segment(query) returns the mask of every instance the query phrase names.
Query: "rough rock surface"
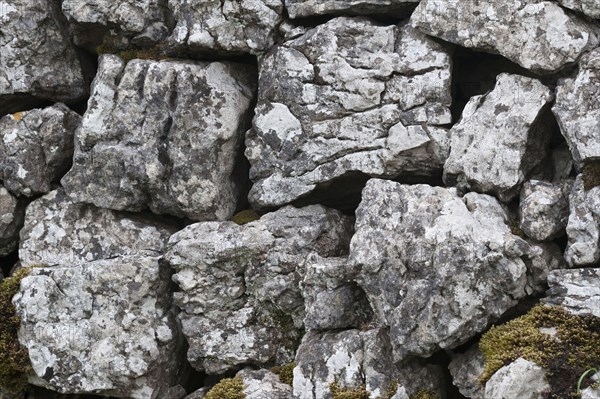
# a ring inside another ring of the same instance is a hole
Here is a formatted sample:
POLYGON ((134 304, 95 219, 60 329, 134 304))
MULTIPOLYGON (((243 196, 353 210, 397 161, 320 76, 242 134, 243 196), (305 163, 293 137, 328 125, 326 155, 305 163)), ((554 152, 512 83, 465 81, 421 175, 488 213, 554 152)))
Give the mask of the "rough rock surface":
POLYGON ((452 377, 453 384, 458 388, 461 394, 470 399, 484 399, 484 395, 485 387, 479 382, 479 378, 484 370, 484 357, 479 349, 478 345, 474 345, 465 352, 453 355, 449 366, 449 370, 452 377))
POLYGON ((544 369, 534 363, 519 357, 519 359, 499 369, 488 381, 485 388, 485 399, 543 399, 550 390, 550 386, 547 382, 544 369))
POLYGON ((21 289, 14 299, 18 317, 22 318, 19 340, 28 349, 34 374, 30 380, 33 384, 50 388, 63 393, 91 392, 113 396, 140 399, 158 398, 163 391, 175 384, 181 365, 178 360, 178 332, 175 318, 170 312, 169 270, 158 262, 158 258, 134 256, 71 264, 64 267, 36 268, 21 282, 21 289))
MULTIPOLYGON (((600 399, 600 389, 597 384, 596 386, 591 386, 581 391, 581 399, 600 399)), ((600 383, 600 373, 597 373, 592 377, 596 384, 600 383)))
POLYGON ((549 269, 561 267, 561 261, 542 247, 531 244, 511 233, 508 226, 509 214, 494 197, 470 192, 461 198, 455 190, 425 185, 405 185, 373 178, 363 190, 363 199, 357 211, 356 232, 351 241, 349 261, 357 274, 357 281, 364 290, 380 323, 389 327, 396 361, 400 361, 408 355, 428 356, 441 348, 451 348, 463 343, 485 329, 492 322, 528 294, 541 289, 537 275, 547 273, 549 269))
POLYGON ((285 364, 293 358, 304 316, 304 304, 299 285, 304 273, 304 262, 312 251, 323 257, 334 257, 346 254, 351 232, 351 220, 337 212, 318 205, 303 208, 285 207, 276 212, 265 215, 259 220, 240 226, 232 222, 204 222, 191 225, 171 237, 165 257, 177 273, 172 277, 182 290, 175 293, 175 302, 182 310, 180 317, 185 335, 189 343, 188 358, 193 367, 211 374, 218 374, 245 364, 260 365, 276 360, 278 364, 285 364))
POLYGON ((420 0, 285 0, 286 8, 290 18, 296 18, 327 14, 383 14, 388 15, 396 13, 400 13, 408 9, 409 5, 417 3, 420 0))
POLYGON ((151 256, 161 255, 171 234, 175 232, 175 228, 146 220, 142 217, 94 207, 90 205, 75 204, 69 200, 63 190, 58 189, 36 200, 29 205, 26 212, 25 225, 21 231, 19 254, 22 265, 66 266, 81 262, 113 258, 117 256, 141 254, 151 256))
POLYGON ((192 53, 198 52, 239 53, 249 53, 256 54, 267 51, 275 42, 275 36, 278 26, 282 22, 283 0, 214 0, 192 1, 168 0, 169 7, 177 23, 168 42, 174 51, 184 49, 192 53))
POLYGON ((576 77, 561 80, 557 86, 556 103, 552 109, 563 134, 571 150, 575 163, 581 164, 587 161, 597 160, 600 156, 600 103, 597 99, 600 95, 600 47, 581 59, 579 71, 576 77))
POLYGON ((519 224, 525 234, 535 240, 541 241, 550 240, 564 234, 564 230, 567 224, 569 213, 569 204, 568 200, 572 185, 572 180, 564 181, 559 184, 536 180, 532 180, 524 184, 520 194, 519 217, 519 224))
POLYGON ((600 261, 600 187, 595 187, 585 191, 581 174, 576 179, 569 198, 570 210, 566 231, 568 238, 568 243, 565 252, 565 258, 569 265, 574 267, 593 264, 600 261))
POLYGON ((25 212, 25 204, 10 194, 10 192, 0 185, 0 256, 5 256, 9 254, 18 247, 19 239, 19 232, 23 224, 25 212))
POLYGON ((550 288, 544 301, 549 304, 558 305, 564 308, 570 312, 577 315, 592 315, 600 318, 600 269, 585 268, 587 269, 557 270, 551 272, 548 278, 548 283, 550 288))
POLYGON ((579 12, 581 12, 592 18, 600 19, 600 4, 595 0, 556 0, 563 6, 579 12))
POLYGON ((292 399, 292 387, 280 381, 279 376, 267 370, 262 369, 260 370, 244 369, 236 374, 236 377, 241 378, 245 385, 244 392, 246 399, 292 399))
POLYGON ((391 178, 402 176, 429 176, 439 174, 448 152, 447 129, 435 126, 451 123, 450 104, 451 57, 447 49, 408 26, 382 26, 367 19, 342 17, 334 19, 309 31, 302 36, 274 47, 260 63, 259 96, 253 126, 246 139, 246 154, 251 164, 251 178, 255 183, 248 198, 255 206, 268 208, 283 205, 310 194, 317 186, 354 173, 391 178))
POLYGON ((413 395, 419 390, 439 391, 441 380, 437 367, 427 366, 414 359, 397 366, 392 358, 390 339, 385 329, 373 329, 364 331, 356 330, 347 330, 339 332, 309 332, 304 336, 296 357, 297 366, 294 370, 293 389, 295 399, 332 399, 330 384, 336 382, 341 389, 356 389, 363 386, 373 399, 385 395, 394 383, 398 384, 398 393, 404 392, 413 395))
POLYGON ((546 111, 554 97, 552 91, 538 80, 512 74, 500 74, 497 78, 495 88, 487 94, 473 97, 465 107, 461 119, 450 131, 450 154, 444 166, 444 181, 448 184, 457 184, 462 188, 496 194, 502 201, 508 201, 517 194, 521 184, 533 168, 545 157, 546 147, 549 137, 546 111))
POLYGON ((576 62, 583 53, 596 47, 599 42, 599 31, 595 26, 566 12, 555 2, 535 0, 501 2, 493 0, 473 1, 454 1, 422 0, 410 19, 412 24, 425 33, 468 48, 499 54, 526 68, 539 73, 555 72, 570 64, 576 62))
POLYGON ((6 116, 0 119, 0 177, 6 188, 16 195, 23 195, 28 196, 49 192, 52 188, 52 183, 57 181, 67 170, 73 153, 73 144, 74 132, 80 121, 80 116, 61 103, 42 109, 38 109, 6 116))
POLYGON ((4 0, 0 5, 0 46, 1 50, 0 63, 0 115, 17 111, 33 97, 46 100, 69 102, 80 100, 86 95, 87 90, 82 68, 75 49, 72 45, 65 29, 59 24, 60 10, 57 2, 50 0, 4 0))
POLYGON ((241 64, 218 62, 153 61, 135 60, 125 64, 118 56, 103 56, 100 60, 99 72, 92 86, 92 94, 80 128, 76 132, 75 153, 72 170, 61 180, 67 192, 76 201, 92 203, 99 207, 121 210, 139 211, 148 207, 155 213, 173 215, 198 220, 223 220, 232 216, 236 209, 242 176, 234 176, 234 171, 242 143, 248 109, 253 96, 252 68, 241 64))

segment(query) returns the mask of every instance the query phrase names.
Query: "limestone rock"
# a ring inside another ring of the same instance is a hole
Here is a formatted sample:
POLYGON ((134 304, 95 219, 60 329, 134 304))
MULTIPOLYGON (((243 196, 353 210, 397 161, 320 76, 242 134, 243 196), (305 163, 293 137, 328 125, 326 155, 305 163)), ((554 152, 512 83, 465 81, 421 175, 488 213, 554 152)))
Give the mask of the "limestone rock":
POLYGON ((484 393, 485 387, 479 382, 479 378, 484 370, 484 358, 477 345, 473 345, 466 352, 454 354, 449 365, 449 370, 452 376, 453 383, 459 390, 461 394, 468 398, 475 399, 484 399, 484 393))
POLYGON ((438 126, 451 123, 450 105, 451 59, 448 49, 407 26, 382 26, 368 19, 340 17, 314 28, 302 36, 274 47, 261 61, 258 103, 252 129, 246 136, 246 155, 251 164, 251 178, 255 183, 249 195, 250 203, 259 208, 277 207, 308 195, 320 185, 326 186, 337 179, 357 174, 391 178, 402 176, 430 176, 439 174, 449 150, 447 130, 438 126))
POLYGON ((526 178, 528 174, 545 156, 545 148, 550 137, 546 111, 553 99, 553 94, 550 89, 537 80, 517 75, 500 74, 497 78, 495 89, 487 94, 473 97, 465 107, 460 121, 450 131, 450 154, 444 166, 444 181, 448 184, 457 184, 462 188, 496 194, 502 201, 508 201, 517 194, 521 184, 526 178))
POLYGON ((75 204, 69 200, 63 190, 59 189, 36 200, 28 206, 24 226, 21 232, 19 255, 21 263, 25 266, 35 265, 64 266, 74 263, 113 258, 117 256, 141 254, 151 256, 157 256, 161 254, 171 234, 175 232, 174 227, 154 222, 150 222, 141 217, 98 208, 90 205, 75 204))
POLYGON ((74 132, 80 121, 80 116, 61 103, 42 109, 38 109, 6 116, 0 119, 0 177, 6 188, 16 195, 30 196, 51 191, 53 182, 57 181, 70 165, 73 149, 74 132))
POLYGON ((418 3, 419 0, 324 0, 285 0, 286 8, 290 18, 296 18, 328 14, 383 14, 387 15, 404 12, 413 4, 418 3))
POLYGON ((543 399, 550 390, 550 386, 547 382, 544 369, 534 363, 519 357, 519 359, 499 369, 488 381, 485 388, 485 399, 543 399))
POLYGON ((83 99, 87 92, 87 86, 78 56, 64 28, 60 23, 60 11, 58 3, 52 0, 4 0, 0 6, 0 47, 2 51, 0 59, 0 116, 10 112, 18 111, 33 98, 56 101, 71 102, 83 99))
POLYGON ((241 365, 252 364, 259 365, 274 361, 282 365, 292 361, 304 318, 304 302, 299 285, 303 278, 305 261, 312 251, 323 257, 334 257, 346 254, 351 232, 351 220, 338 212, 316 205, 303 208, 286 207, 265 215, 261 219, 241 226, 231 222, 202 222, 191 225, 170 237, 168 253, 164 256, 177 273, 172 277, 182 290, 175 293, 175 301, 182 311, 179 316, 189 345, 188 358, 192 366, 209 374, 220 374, 241 365))
POLYGON ((575 162, 580 165, 585 162, 596 160, 600 155, 600 102, 598 98, 600 94, 600 48, 584 56, 581 61, 578 75, 574 78, 562 79, 557 86, 556 103, 552 109, 563 134, 571 150, 575 162))
POLYGON ((189 395, 184 398, 185 399, 204 399, 209 390, 208 386, 204 388, 201 388, 195 391, 189 395))
POLYGON ((18 247, 19 239, 19 232, 23 224, 25 212, 25 204, 10 194, 6 188, 0 185, 0 256, 5 256, 11 253, 18 247))
POLYGON ((519 224, 525 234, 535 240, 542 241, 550 240, 564 234, 564 230, 566 226, 569 215, 569 205, 568 198, 571 190, 572 184, 571 180, 564 181, 560 184, 554 184, 547 182, 536 180, 532 180, 524 184, 520 194, 519 217, 519 224))
POLYGON ((465 342, 480 332, 526 295, 543 290, 540 278, 552 268, 561 267, 560 251, 548 253, 544 247, 529 243, 509 231, 509 214, 496 199, 487 195, 469 193, 462 197, 457 195, 456 190, 424 185, 406 185, 372 178, 363 191, 363 199, 357 211, 356 230, 350 245, 350 263, 356 274, 358 283, 364 290, 380 323, 389 327, 396 362, 405 359, 408 355, 429 356, 439 349, 452 348, 465 342))
POLYGON ((260 370, 244 369, 237 373, 236 377, 241 378, 245 385, 244 392, 246 399, 292 399, 292 387, 280 381, 279 376, 267 370, 262 369, 260 370))
POLYGON ((283 0, 212 0, 192 1, 168 0, 169 9, 176 21, 176 25, 167 43, 171 46, 187 50, 188 52, 247 53, 257 54, 268 50, 274 43, 278 25, 282 22, 283 0))
POLYGON ((236 209, 239 191, 244 184, 234 170, 241 148, 247 115, 253 95, 252 68, 235 63, 133 60, 126 65, 118 56, 103 56, 100 60, 99 72, 92 86, 92 94, 80 128, 76 132, 75 151, 73 167, 63 179, 62 183, 70 197, 79 202, 92 203, 99 207, 120 210, 139 211, 149 207, 154 213, 167 214, 198 220, 228 219, 236 209))
MULTIPOLYGON (((596 386, 591 386, 586 388, 581 391, 581 399, 600 399, 600 389, 597 384, 596 386)), ((600 383, 600 373, 596 373, 591 377, 596 384, 600 383)))
POLYGON ((411 24, 425 33, 468 48, 499 54, 520 65, 535 72, 544 73, 556 72, 568 65, 575 63, 583 53, 596 47, 599 42, 599 31, 593 25, 566 12, 556 2, 535 0, 501 2, 490 0, 473 2, 455 1, 422 0, 411 17, 411 24))
POLYGON ((169 270, 154 257, 139 257, 133 256, 66 265, 62 267, 34 268, 30 276, 23 279, 20 290, 13 300, 22 323, 18 339, 28 349, 34 375, 29 379, 31 383, 65 393, 92 393, 138 399, 150 399, 158 397, 171 386, 176 385, 182 356, 175 317, 170 312, 169 270))
POLYGON ((597 1, 593 0, 558 0, 558 2, 565 7, 569 8, 578 12, 581 12, 592 18, 600 19, 600 5, 597 1))
POLYGON ((401 397, 402 393, 414 394, 419 390, 439 391, 441 379, 437 367, 424 365, 416 359, 396 366, 392 358, 390 339, 385 329, 373 329, 368 331, 348 330, 337 332, 309 332, 304 336, 296 357, 297 366, 294 370, 293 389, 295 399, 332 399, 330 385, 335 382, 340 389, 358 389, 363 386, 372 398, 377 398, 387 394, 394 383, 398 384, 397 394, 401 397))
POLYGON ((589 315, 600 317, 600 269, 587 268, 586 269, 556 270, 550 273, 548 280, 550 288, 547 293, 547 297, 542 300, 549 304, 561 306, 570 312, 577 315, 589 315))
POLYGON ((570 266, 574 267, 592 264, 600 261, 600 187, 595 187, 585 191, 581 175, 576 178, 569 198, 570 210, 566 231, 568 238, 568 243, 565 252, 565 258, 570 266))

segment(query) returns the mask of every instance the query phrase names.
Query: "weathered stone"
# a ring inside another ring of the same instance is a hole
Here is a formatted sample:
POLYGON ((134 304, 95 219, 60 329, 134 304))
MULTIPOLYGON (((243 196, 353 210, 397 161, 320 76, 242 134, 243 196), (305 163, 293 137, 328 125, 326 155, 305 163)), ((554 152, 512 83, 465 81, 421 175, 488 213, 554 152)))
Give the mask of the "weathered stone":
POLYGON ((58 180, 68 169, 72 158, 74 132, 80 121, 80 116, 61 103, 42 109, 38 109, 6 116, 0 119, 0 178, 3 182, 5 187, 16 195, 31 196, 35 194, 48 193, 52 188, 52 183, 58 180))
POLYGON ((569 265, 573 267, 594 264, 600 260, 600 187, 595 187, 585 191, 581 175, 576 178, 569 198, 570 210, 566 231, 568 238, 568 243, 565 252, 565 258, 569 265))
POLYGON ((327 14, 384 14, 388 16, 391 14, 401 14, 409 9, 409 6, 419 2, 419 0, 319 0, 285 0, 287 10, 290 18, 296 18, 327 14))
POLYGON ((0 5, 0 46, 1 50, 0 63, 0 115, 17 111, 33 98, 56 101, 71 102, 83 99, 87 92, 87 87, 77 53, 72 45, 65 29, 60 24, 60 11, 58 2, 51 0, 4 0, 0 5))
POLYGON ((304 336, 296 357, 297 366, 294 370, 293 389, 295 399, 332 399, 330 384, 335 383, 342 389, 359 389, 362 385, 373 399, 387 394, 389 389, 396 383, 398 384, 398 393, 407 393, 412 395, 421 390, 439 391, 442 378, 435 366, 426 366, 416 359, 396 365, 392 358, 390 339, 385 329, 375 329, 365 331, 355 330, 347 330, 339 332, 327 332, 321 333, 309 332, 304 336))
POLYGON ((176 52, 178 48, 193 52, 246 53, 258 54, 267 50, 275 43, 275 35, 278 25, 282 22, 283 0, 213 0, 191 1, 168 0, 169 7, 177 23, 168 43, 176 52))
POLYGON ((244 392, 246 399, 292 399, 292 387, 280 381, 279 376, 267 370, 262 369, 260 370, 244 369, 236 374, 236 378, 241 378, 244 383, 244 392))
POLYGON ((148 399, 159 397, 171 386, 176 385, 182 356, 175 317, 169 311, 171 297, 168 268, 159 263, 158 258, 134 256, 71 264, 64 267, 34 268, 29 276, 22 280, 20 290, 13 300, 21 321, 19 340, 28 349, 33 371, 29 382, 64 393, 93 393, 127 398, 148 399))
POLYGON ((564 234, 564 230, 567 224, 569 213, 569 204, 568 199, 573 183, 571 179, 558 184, 536 180, 532 180, 524 184, 520 194, 519 217, 520 226, 526 235, 535 240, 542 241, 550 240, 564 234))
POLYGON ((517 75, 500 74, 497 78, 495 89, 487 94, 473 97, 465 107, 460 121, 450 131, 450 154, 444 166, 444 181, 448 184, 457 184, 462 189, 473 189, 477 191, 496 194, 502 201, 508 201, 518 194, 521 183, 528 177, 528 173, 544 159, 549 138, 548 109, 553 98, 553 92, 537 80, 517 75))
POLYGON ((547 381, 544 369, 534 363, 522 358, 520 358, 500 369, 487 381, 485 389, 485 399, 544 399, 550 390, 550 386, 547 381))
POLYGON ((600 269, 585 268, 587 269, 557 270, 550 273, 548 280, 550 288, 547 293, 547 297, 542 300, 549 304, 558 305, 570 312, 577 315, 589 315, 600 317, 600 269))
POLYGON ((411 24, 425 33, 468 48, 499 54, 526 68, 539 73, 555 72, 577 61, 583 53, 596 47, 599 42, 599 30, 591 24, 568 13, 554 2, 537 0, 499 2, 494 0, 472 1, 454 1, 422 0, 411 17, 411 24))
POLYGON ((193 367, 209 374, 219 374, 245 364, 259 365, 274 361, 282 365, 292 361, 304 318, 304 303, 299 285, 303 279, 306 258, 312 251, 323 257, 340 256, 346 254, 351 232, 351 220, 338 212, 316 205, 303 208, 286 207, 276 212, 264 215, 261 219, 241 226, 231 222, 204 222, 191 225, 171 237, 166 258, 177 273, 172 277, 182 290, 175 293, 175 302, 182 310, 179 316, 189 345, 188 358, 193 367))
POLYGON ((570 147, 575 162, 580 165, 585 162, 597 160, 600 156, 600 103, 599 99, 600 95, 600 49, 596 49, 582 58, 578 75, 574 78, 562 79, 557 86, 556 103, 552 109, 559 125, 562 133, 570 147))
POLYGON ((153 212, 200 220, 228 219, 235 212, 240 190, 245 183, 238 181, 243 178, 235 167, 241 147, 249 108, 253 95, 252 68, 241 64, 214 62, 155 61, 135 60, 125 64, 118 56, 102 56, 99 71, 92 86, 92 96, 80 127, 76 132, 75 153, 72 170, 61 180, 67 192, 75 201, 92 203, 99 207, 121 210, 139 211, 149 207, 153 212))
POLYGON ((474 345, 465 352, 452 355, 452 360, 449 365, 449 370, 452 376, 453 383, 459 390, 461 394, 468 398, 475 399, 483 399, 485 387, 481 383, 479 379, 484 370, 484 358, 477 345, 474 345))
POLYGON ((148 221, 141 217, 98 208, 90 205, 75 204, 69 200, 63 190, 59 189, 31 203, 27 208, 25 224, 21 232, 19 255, 21 262, 24 266, 36 265, 55 266, 64 266, 81 262, 113 258, 117 256, 142 254, 149 256, 156 256, 161 254, 171 234, 176 230, 172 227, 148 221))
POLYGON ((595 384, 586 388, 581 391, 581 399, 600 399, 600 387, 597 385, 600 384, 600 373, 596 373, 591 377, 595 383, 595 384))
POLYGON ((600 19, 600 4, 595 0, 558 0, 558 2, 565 7, 569 8, 578 12, 584 13, 588 16, 593 18, 600 19))
POLYGON ((23 224, 25 212, 25 204, 20 201, 8 192, 4 187, 0 185, 0 256, 6 256, 17 248, 19 241, 19 232, 23 224))
POLYGON ((324 186, 340 178, 354 174, 391 178, 402 176, 430 176, 439 174, 449 150, 447 130, 437 126, 451 123, 450 105, 451 57, 447 49, 408 26, 382 26, 364 18, 343 18, 334 19, 309 31, 302 36, 274 47, 260 63, 259 97, 252 129, 246 136, 246 155, 251 164, 251 178, 255 183, 248 198, 256 207, 265 208, 280 206, 308 195, 320 185, 324 186))
POLYGON ((357 274, 357 281, 364 290, 379 322, 389 327, 396 362, 410 355, 428 356, 441 348, 452 348, 465 342, 483 330, 522 298, 543 288, 539 278, 553 268, 562 267, 560 251, 550 252, 545 247, 527 242, 511 233, 508 224, 511 217, 496 199, 487 195, 469 193, 462 197, 457 195, 456 190, 424 185, 405 185, 388 181, 372 179, 363 191, 363 199, 357 211, 356 232, 351 241, 349 261, 357 274))

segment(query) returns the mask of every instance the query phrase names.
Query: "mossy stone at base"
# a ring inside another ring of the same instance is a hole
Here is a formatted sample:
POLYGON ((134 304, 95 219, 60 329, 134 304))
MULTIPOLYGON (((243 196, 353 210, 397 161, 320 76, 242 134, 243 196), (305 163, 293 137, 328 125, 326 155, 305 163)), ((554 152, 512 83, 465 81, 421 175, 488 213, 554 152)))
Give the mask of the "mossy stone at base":
POLYGON ((239 212, 235 215, 230 220, 239 225, 243 225, 260 219, 260 214, 259 214, 255 211, 251 209, 250 209, 239 212))
POLYGON ((279 378, 281 382, 288 385, 293 386, 293 371, 296 366, 296 362, 292 362, 282 366, 277 374, 279 374, 279 378))
POLYGON ((425 390, 422 390, 418 391, 414 394, 410 396, 410 399, 439 399, 439 398, 438 394, 432 391, 425 390))
POLYGON ((363 384, 361 387, 352 389, 342 389, 336 380, 332 383, 329 386, 332 395, 332 399, 369 399, 369 394, 366 390, 366 388, 363 384))
POLYGON ((226 378, 222 380, 208 391, 208 392, 204 399, 245 399, 246 397, 244 390, 244 384, 241 378, 234 377, 236 378, 226 378))

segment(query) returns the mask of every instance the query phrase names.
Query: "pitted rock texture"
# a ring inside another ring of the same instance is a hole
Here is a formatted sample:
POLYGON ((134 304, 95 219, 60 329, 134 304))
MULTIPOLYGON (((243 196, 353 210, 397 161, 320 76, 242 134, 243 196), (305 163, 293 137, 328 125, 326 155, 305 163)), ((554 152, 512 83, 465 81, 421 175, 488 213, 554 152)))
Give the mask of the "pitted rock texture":
POLYGON ((19 257, 23 266, 39 265, 64 267, 76 263, 112 258, 125 255, 137 255, 158 256, 162 253, 169 238, 177 229, 171 226, 149 221, 140 216, 112 211, 70 201, 62 189, 58 189, 32 202, 27 208, 25 225, 21 231, 19 257))
POLYGON ((383 397, 394 383, 398 384, 396 393, 399 397, 403 394, 413 395, 419 390, 439 391, 442 378, 437 367, 425 365, 417 359, 396 365, 392 358, 390 339, 385 329, 373 329, 364 331, 356 330, 335 331, 319 333, 310 331, 304 336, 296 357, 296 366, 294 370, 293 389, 295 399, 332 399, 330 384, 337 382, 340 389, 356 389, 363 386, 372 398, 383 397))
POLYGON ((450 104, 451 57, 447 49, 408 26, 380 26, 367 18, 335 18, 309 31, 302 36, 274 47, 260 63, 259 94, 253 126, 246 139, 246 155, 251 164, 251 179, 255 182, 248 199, 257 207, 266 208, 280 206, 310 194, 318 186, 352 173, 360 173, 378 177, 395 178, 401 176, 429 176, 439 174, 449 151, 447 129, 436 126, 451 123, 450 104))
POLYGON ((568 238, 568 243, 565 252, 565 258, 571 267, 575 267, 594 264, 600 261, 600 186, 585 190, 581 174, 576 179, 569 198, 570 210, 566 231, 568 238))
POLYGON ((176 21, 176 25, 168 41, 171 51, 177 52, 183 50, 193 54, 198 53, 222 53, 237 54, 246 53, 257 54, 267 51, 275 42, 275 38, 278 26, 282 22, 283 0, 193 0, 189 1, 173 0, 168 0, 169 9, 176 21))
POLYGON ((346 255, 352 229, 350 219, 335 211, 316 205, 303 208, 286 207, 265 215, 259 220, 240 226, 232 222, 204 222, 191 225, 171 237, 165 258, 177 273, 172 277, 182 290, 175 293, 175 302, 182 310, 179 316, 189 345, 188 358, 193 367, 209 374, 219 374, 243 364, 259 365, 274 361, 284 365, 292 360, 301 331, 304 314, 304 303, 299 284, 304 274, 304 264, 311 251, 323 257, 346 255))
POLYGON ((416 4, 420 0, 286 0, 285 3, 290 18, 296 18, 328 14, 361 14, 365 15, 372 14, 383 14, 387 15, 406 12, 410 8, 407 6, 416 4))
POLYGON ((593 18, 600 19, 600 4, 595 0, 557 0, 559 4, 576 11, 581 12, 588 16, 593 18))
POLYGON ((176 382, 181 365, 178 359, 179 340, 175 317, 170 312, 169 270, 154 257, 118 257, 111 259, 71 264, 64 267, 34 268, 21 284, 21 289, 13 300, 21 321, 19 340, 28 349, 33 369, 32 383, 65 393, 91 392, 112 396, 139 399, 152 399, 158 397, 176 382))
POLYGON ((91 203, 99 207, 119 210, 140 211, 148 207, 155 213, 187 217, 194 220, 223 220, 232 216, 236 209, 240 192, 245 183, 239 169, 235 169, 240 154, 247 117, 254 89, 252 68, 241 64, 217 62, 156 61, 136 60, 126 63, 117 56, 103 56, 100 60, 99 72, 92 86, 92 94, 80 128, 76 131, 75 152, 72 169, 61 181, 67 192, 75 201, 91 203))
POLYGON ((484 359, 483 355, 480 351, 478 345, 474 345, 465 352, 454 354, 448 368, 452 378, 453 385, 457 387, 462 395, 471 399, 484 399, 485 386, 480 383, 480 377, 484 370, 484 359))
POLYGON ((574 160, 580 165, 585 162, 597 160, 600 156, 600 103, 597 99, 600 95, 600 49, 596 49, 582 58, 580 65, 579 72, 575 78, 569 78, 559 81, 556 97, 556 103, 552 109, 560 126, 562 133, 570 147, 574 160))
POLYGON ((60 23, 60 10, 57 2, 52 0, 4 0, 0 5, 0 46, 1 50, 0 63, 0 116, 10 112, 20 111, 21 107, 33 98, 56 101, 71 102, 83 99, 87 92, 87 83, 75 48, 71 43, 66 30, 60 23))
POLYGON ((5 116, 0 119, 0 177, 6 188, 16 195, 29 196, 51 192, 53 186, 67 170, 73 154, 73 146, 74 132, 80 122, 81 117, 63 104, 57 104, 50 107, 5 116))
POLYGON ((396 361, 404 360, 408 355, 429 356, 437 350, 456 347, 476 335, 528 294, 543 290, 539 283, 540 276, 552 269, 561 267, 560 251, 548 253, 545 248, 529 243, 511 233, 508 226, 509 216, 501 204, 493 197, 471 192, 460 198, 455 190, 425 185, 405 185, 373 178, 363 190, 363 199, 357 211, 356 232, 352 239, 350 249, 350 261, 357 274, 357 281, 364 290, 381 325, 389 326, 396 361))
POLYGON ((600 269, 587 268, 585 269, 559 270, 553 271, 548 277, 548 283, 550 287, 547 293, 547 297, 543 301, 549 304, 561 306, 571 313, 578 315, 589 315, 600 317, 600 269))
POLYGON ((523 185, 520 196, 519 215, 519 223, 521 228, 526 235, 534 240, 543 241, 550 240, 564 234, 569 214, 569 202, 568 200, 573 183, 572 180, 567 180, 557 184, 536 180, 531 180, 523 185))
POLYGON ((17 248, 19 243, 19 232, 23 224, 25 213, 25 204, 17 198, 12 195, 6 188, 0 185, 0 256, 5 256, 9 254, 17 248))
POLYGON ((599 43, 599 29, 593 25, 568 13, 555 2, 534 0, 500 2, 495 0, 471 1, 454 1, 422 0, 411 17, 411 23, 424 33, 472 49, 499 54, 524 67, 538 73, 548 73, 555 72, 577 61, 583 53, 596 47, 599 43))
POLYGON ((543 399, 550 391, 550 386, 547 381, 544 369, 534 363, 519 357, 519 359, 499 369, 486 383, 484 399, 543 399))
POLYGON ((503 201, 508 201, 518 194, 520 186, 530 171, 542 161, 546 155, 546 148, 550 135, 547 111, 554 96, 550 89, 537 80, 517 75, 500 74, 492 91, 484 95, 473 97, 465 107, 461 119, 450 131, 450 154, 444 166, 444 181, 448 184, 496 195, 503 201))

